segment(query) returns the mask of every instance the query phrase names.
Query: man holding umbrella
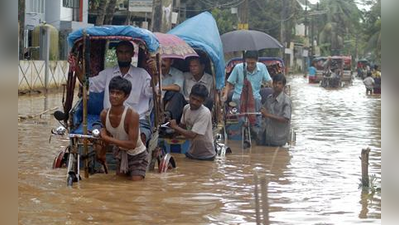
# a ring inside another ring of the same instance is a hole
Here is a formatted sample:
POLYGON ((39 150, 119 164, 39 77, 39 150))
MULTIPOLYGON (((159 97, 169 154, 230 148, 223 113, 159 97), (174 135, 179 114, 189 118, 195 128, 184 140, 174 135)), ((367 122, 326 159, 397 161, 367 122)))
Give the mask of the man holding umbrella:
MULTIPOLYGON (((222 100, 226 101, 230 91, 234 88, 232 99, 233 103, 234 101, 238 107, 241 107, 239 103, 244 101, 248 103, 248 99, 251 99, 251 96, 246 99, 241 99, 244 86, 245 80, 248 80, 250 85, 252 88, 252 93, 245 93, 245 95, 252 95, 255 103, 255 109, 249 110, 248 106, 246 112, 259 112, 261 108, 261 96, 260 92, 262 83, 266 82, 270 87, 272 83, 272 80, 266 66, 262 63, 258 62, 258 51, 245 51, 245 70, 244 67, 244 63, 240 63, 235 66, 226 83, 226 86, 223 93, 222 100)), ((260 118, 257 118, 255 127, 260 127, 260 118)), ((240 111, 244 110, 239 108, 239 112, 240 111)))

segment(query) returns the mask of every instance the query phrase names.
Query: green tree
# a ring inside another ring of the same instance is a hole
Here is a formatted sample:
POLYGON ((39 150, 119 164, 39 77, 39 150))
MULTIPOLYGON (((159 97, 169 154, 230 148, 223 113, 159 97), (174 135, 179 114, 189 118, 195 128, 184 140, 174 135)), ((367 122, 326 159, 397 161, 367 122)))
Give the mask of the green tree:
POLYGON ((233 14, 231 14, 230 10, 226 9, 222 9, 216 8, 211 12, 217 23, 220 35, 221 34, 222 34, 236 29, 237 25, 237 17, 233 14))
POLYGON ((104 24, 104 20, 106 12, 106 9, 108 2, 107 0, 99 0, 97 10, 97 14, 96 21, 95 25, 99 26, 104 24))
POLYGON ((321 0, 320 5, 321 9, 327 12, 321 17, 321 21, 318 24, 322 26, 319 35, 319 41, 322 53, 322 55, 338 55, 342 54, 344 47, 344 42, 352 38, 356 32, 360 32, 360 23, 361 13, 356 4, 353 0, 321 0))
POLYGON ((371 7, 369 11, 364 12, 364 20, 363 25, 364 41, 366 42, 364 50, 364 54, 371 53, 371 60, 375 61, 380 64, 381 56, 381 0, 374 0, 370 2, 371 7))
POLYGON ((109 25, 112 24, 114 14, 117 0, 109 0, 108 4, 106 9, 104 23, 105 24, 109 25))

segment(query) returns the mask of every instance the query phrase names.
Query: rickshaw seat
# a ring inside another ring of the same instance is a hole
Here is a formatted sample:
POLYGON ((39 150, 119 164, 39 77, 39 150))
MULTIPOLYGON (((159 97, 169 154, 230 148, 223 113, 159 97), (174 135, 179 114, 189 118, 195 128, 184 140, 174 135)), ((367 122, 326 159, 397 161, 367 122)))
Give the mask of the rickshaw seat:
MULTIPOLYGON (((93 92, 90 92, 87 104, 87 125, 89 131, 93 129, 92 128, 93 123, 97 122, 101 122, 100 115, 100 114, 103 109, 103 104, 104 92, 97 93, 93 92)), ((74 113, 73 114, 73 121, 75 129, 71 130, 70 133, 77 134, 83 134, 83 101, 80 101, 74 113)))

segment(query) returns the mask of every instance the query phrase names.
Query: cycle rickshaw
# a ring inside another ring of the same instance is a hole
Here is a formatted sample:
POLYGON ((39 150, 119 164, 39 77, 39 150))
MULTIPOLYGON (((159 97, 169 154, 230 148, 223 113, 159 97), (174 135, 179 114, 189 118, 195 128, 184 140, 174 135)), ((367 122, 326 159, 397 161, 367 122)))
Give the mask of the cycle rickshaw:
MULTIPOLYGON (((69 58, 69 70, 62 103, 64 112, 58 111, 54 113, 55 117, 63 126, 51 131, 55 135, 64 135, 67 131, 69 139, 69 145, 55 157, 53 164, 53 168, 67 167, 67 185, 70 186, 75 182, 81 181, 80 171, 84 169, 84 175, 86 179, 90 175, 100 171, 102 166, 96 160, 95 152, 93 148, 93 143, 100 140, 99 136, 100 114, 103 109, 103 104, 104 92, 98 93, 92 92, 88 92, 89 85, 88 78, 95 76, 105 68, 111 66, 116 63, 116 57, 114 48, 119 41, 124 40, 132 42, 135 48, 135 52, 132 62, 135 66, 143 68, 147 70, 151 76, 159 76, 162 74, 150 70, 146 62, 149 57, 156 57, 157 67, 160 68, 160 58, 158 52, 159 46, 159 42, 154 34, 147 30, 130 26, 97 26, 75 31, 68 36, 68 40, 71 47, 69 58), (83 70, 84 78, 78 89, 77 100, 74 99, 76 94, 77 81, 77 76, 75 70, 75 61, 80 58, 83 63, 83 70)), ((159 78, 159 90, 153 89, 152 112, 148 119, 151 120, 152 130, 152 136, 148 143, 147 148, 149 152, 150 160, 150 165, 149 169, 154 166, 153 150, 158 146, 158 128, 161 120, 162 111, 160 93, 161 83, 159 78)), ((116 166, 112 154, 107 154, 107 162, 110 169, 116 166)), ((152 86, 157 86, 154 82, 152 86)))
MULTIPOLYGON (((213 99, 212 115, 213 117, 215 145, 218 154, 224 154, 227 147, 219 142, 224 135, 219 135, 222 131, 222 124, 223 120, 222 109, 222 105, 220 101, 221 91, 224 86, 225 78, 224 63, 224 56, 223 49, 217 25, 212 15, 208 12, 204 12, 185 21, 168 32, 168 34, 174 34, 182 39, 195 50, 205 63, 205 72, 211 75, 214 79, 213 96, 209 96, 213 99), (207 36, 202 32, 207 31, 207 36)), ((168 152, 185 153, 188 149, 189 141, 182 137, 174 137, 170 138, 166 137, 161 140, 161 144, 168 152)), ((174 66, 184 72, 190 71, 189 70, 187 63, 183 61, 177 61, 174 66)))

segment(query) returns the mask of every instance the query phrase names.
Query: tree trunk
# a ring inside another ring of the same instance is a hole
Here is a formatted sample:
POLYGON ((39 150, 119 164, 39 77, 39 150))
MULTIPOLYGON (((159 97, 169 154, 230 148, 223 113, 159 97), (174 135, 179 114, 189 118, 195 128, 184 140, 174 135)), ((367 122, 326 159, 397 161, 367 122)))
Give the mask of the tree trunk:
POLYGON ((152 22, 152 29, 150 29, 154 32, 159 32, 164 33, 168 32, 171 28, 171 17, 173 2, 172 0, 153 0, 153 10, 151 24, 152 22))
POLYGON ((126 19, 124 23, 124 25, 130 25, 131 23, 132 12, 128 11, 127 10, 127 15, 126 19))
POLYGON ((19 32, 19 59, 23 59, 24 57, 24 39, 25 21, 25 0, 18 0, 18 14, 19 32))
POLYGON ((114 12, 115 12, 116 0, 110 0, 107 7, 106 12, 104 23, 104 24, 111 25, 113 20, 114 12))
POLYGON ((107 4, 108 1, 106 0, 100 0, 97 12, 97 16, 95 25, 98 26, 100 26, 104 24, 105 12, 105 11, 107 4))

